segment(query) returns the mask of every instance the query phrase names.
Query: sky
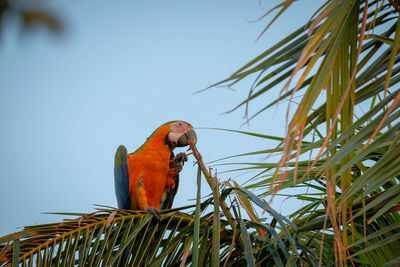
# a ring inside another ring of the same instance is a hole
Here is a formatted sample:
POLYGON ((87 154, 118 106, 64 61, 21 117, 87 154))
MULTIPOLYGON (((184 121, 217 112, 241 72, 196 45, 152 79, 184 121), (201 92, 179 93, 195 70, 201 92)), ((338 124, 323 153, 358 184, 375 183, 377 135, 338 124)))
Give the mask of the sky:
MULTIPOLYGON (((318 6, 314 0, 303 0, 295 3, 284 16, 257 41, 258 36, 272 17, 256 21, 267 11, 280 1, 250 0, 191 1, 175 0, 133 1, 123 0, 112 3, 104 0, 58 1, 44 1, 49 8, 57 13, 64 22, 65 30, 61 36, 52 36, 43 29, 22 36, 17 23, 11 23, 4 30, 0 39, 0 210, 0 236, 20 230, 22 226, 61 221, 65 216, 41 214, 47 212, 93 212, 96 204, 116 207, 113 176, 114 152, 120 144, 125 145, 129 152, 136 150, 157 127, 170 120, 184 120, 195 126, 198 137, 197 147, 206 162, 227 156, 272 147, 277 144, 237 134, 197 128, 202 127, 215 127, 249 131, 282 136, 285 128, 284 109, 280 107, 271 109, 254 120, 248 125, 242 128, 244 109, 224 115, 247 95, 251 80, 229 90, 225 88, 213 88, 199 94, 195 92, 223 79, 304 23, 318 6)), ((193 204, 196 192, 196 167, 192 155, 181 174, 180 189, 175 199, 174 207, 193 204)), ((268 103, 280 92, 278 87, 273 94, 265 96, 268 103)), ((209 191, 203 180, 202 191, 204 197, 209 191)), ((218 176, 222 180, 236 177, 229 174, 218 176)), ((256 111, 257 103, 249 110, 256 111)))

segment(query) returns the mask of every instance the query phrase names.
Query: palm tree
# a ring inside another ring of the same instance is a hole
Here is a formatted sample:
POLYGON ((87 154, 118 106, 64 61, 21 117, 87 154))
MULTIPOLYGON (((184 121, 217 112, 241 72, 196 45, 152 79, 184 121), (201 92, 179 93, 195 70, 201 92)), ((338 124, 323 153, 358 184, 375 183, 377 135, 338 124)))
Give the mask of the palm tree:
MULTIPOLYGON (((284 266, 394 266, 400 264, 400 133, 400 91, 396 86, 400 79, 400 69, 398 52, 400 40, 399 0, 327 0, 307 23, 270 48, 226 79, 216 84, 229 86, 256 77, 247 97, 232 110, 251 104, 254 99, 262 100, 265 93, 276 88, 281 89, 277 98, 253 114, 248 114, 248 121, 280 102, 288 101, 292 114, 288 119, 286 136, 278 137, 246 132, 240 133, 279 142, 275 148, 261 151, 253 151, 223 159, 223 163, 233 163, 233 159, 245 156, 246 161, 237 165, 232 171, 254 171, 255 175, 244 185, 239 185, 234 181, 221 182, 207 170, 196 147, 191 146, 199 164, 197 205, 162 211, 160 221, 155 221, 150 215, 140 212, 102 208, 91 214, 76 214, 79 218, 61 223, 26 227, 23 231, 0 238, 0 265, 60 264, 65 265, 169 265, 284 266), (265 196, 283 195, 286 189, 304 190, 291 196, 306 203, 287 217, 280 215, 264 200, 265 196), (200 196, 200 181, 203 175, 214 193, 202 202, 200 196), (256 209, 266 210, 269 219, 257 216, 256 209), (264 156, 264 162, 253 162, 248 156, 264 156), (271 155, 279 155, 279 161, 271 162, 271 155)), ((278 11, 272 21, 276 20, 295 0, 286 0, 273 9, 278 11)))
POLYGON ((43 3, 37 1, 33 6, 32 3, 11 1, 12 0, 0 0, 0 19, 2 22, 0 25, 0 38, 4 27, 8 26, 8 23, 12 22, 19 21, 20 30, 24 33, 26 33, 35 29, 35 27, 39 27, 47 30, 54 35, 58 35, 62 33, 64 29, 64 24, 60 17, 53 11, 48 8, 44 8, 43 3))

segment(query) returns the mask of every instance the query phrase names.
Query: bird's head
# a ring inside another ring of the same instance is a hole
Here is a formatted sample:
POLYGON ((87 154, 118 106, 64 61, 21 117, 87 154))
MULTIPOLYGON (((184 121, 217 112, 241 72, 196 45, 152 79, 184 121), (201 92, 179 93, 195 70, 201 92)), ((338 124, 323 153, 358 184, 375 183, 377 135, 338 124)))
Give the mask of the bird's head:
POLYGON ((171 148, 177 147, 181 147, 189 145, 191 143, 196 144, 197 140, 197 136, 193 128, 193 126, 186 122, 182 121, 175 121, 167 123, 169 124, 170 130, 167 135, 166 138, 166 143, 173 147, 171 148))

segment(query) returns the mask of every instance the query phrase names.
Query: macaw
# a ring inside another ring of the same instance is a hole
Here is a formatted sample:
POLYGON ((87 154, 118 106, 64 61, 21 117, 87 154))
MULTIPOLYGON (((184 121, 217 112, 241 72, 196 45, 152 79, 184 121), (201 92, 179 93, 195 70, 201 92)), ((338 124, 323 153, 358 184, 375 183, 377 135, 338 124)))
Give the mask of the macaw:
POLYGON ((151 136, 147 138, 146 142, 133 153, 127 153, 127 149, 123 145, 119 146, 115 154, 114 173, 115 190, 118 204, 118 208, 123 209, 147 210, 159 218, 158 213, 159 209, 167 209, 171 208, 179 183, 179 174, 187 157, 185 153, 180 153, 175 156, 173 152, 174 148, 186 146, 191 142, 196 143, 197 137, 192 125, 183 121, 173 121, 164 124, 155 130, 151 136))

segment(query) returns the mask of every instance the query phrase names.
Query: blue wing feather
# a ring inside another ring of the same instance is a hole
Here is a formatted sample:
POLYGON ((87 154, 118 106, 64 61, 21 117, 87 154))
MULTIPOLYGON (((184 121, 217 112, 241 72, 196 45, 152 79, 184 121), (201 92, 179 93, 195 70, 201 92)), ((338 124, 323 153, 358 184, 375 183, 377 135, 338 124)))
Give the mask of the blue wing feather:
POLYGON ((129 173, 128 169, 127 150, 123 145, 120 145, 117 150, 115 155, 114 168, 114 175, 115 191, 119 210, 120 209, 131 209, 131 204, 129 190, 129 173))

